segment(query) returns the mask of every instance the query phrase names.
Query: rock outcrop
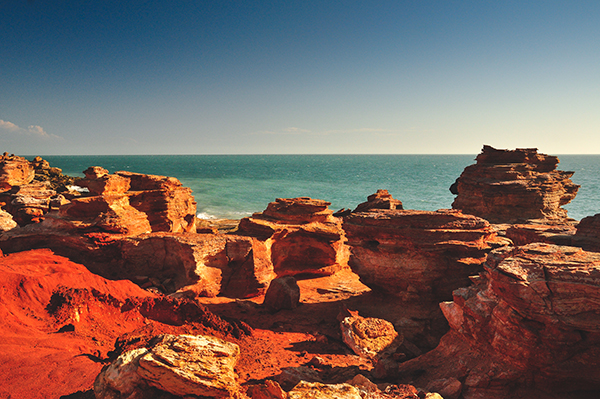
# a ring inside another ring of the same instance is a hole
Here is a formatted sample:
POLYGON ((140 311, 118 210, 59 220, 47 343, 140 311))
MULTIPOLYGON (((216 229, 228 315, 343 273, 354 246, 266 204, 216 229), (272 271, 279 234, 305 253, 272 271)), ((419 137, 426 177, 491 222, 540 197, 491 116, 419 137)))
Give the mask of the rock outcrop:
POLYGON ((127 279, 142 283, 150 281, 160 292, 169 293, 179 290, 181 296, 215 296, 220 294, 232 297, 246 297, 264 293, 274 275, 271 264, 264 253, 264 246, 258 240, 247 237, 213 234, 155 233, 132 236, 103 233, 81 233, 63 220, 48 218, 41 223, 7 231, 0 239, 0 248, 7 252, 21 251, 36 248, 49 248, 61 255, 83 264, 95 273, 111 279, 127 279))
POLYGON ((14 186, 18 186, 30 183, 35 178, 35 173, 33 165, 25 158, 9 154, 5 152, 0 158, 0 190, 7 190, 14 186))
POLYGON ((169 393, 178 397, 189 396, 208 398, 230 398, 239 392, 240 387, 236 380, 234 368, 239 356, 239 347, 235 344, 214 337, 186 335, 171 335, 167 334, 156 337, 151 348, 141 348, 122 354, 110 365, 104 368, 94 383, 94 392, 97 399, 125 399, 159 397, 155 390, 169 393))
POLYGON ((196 203, 192 195, 192 189, 183 186, 179 180, 173 177, 169 177, 120 171, 115 174, 129 180, 131 185, 128 195, 131 205, 138 210, 146 214, 148 218, 153 231, 188 232, 195 232, 196 208, 196 203))
POLYGON ((376 193, 371 195, 367 197, 367 202, 361 203, 355 208, 353 212, 364 212, 368 211, 372 209, 389 209, 393 210, 397 209, 402 210, 403 208, 402 201, 394 199, 388 191, 389 190, 379 189, 376 193))
POLYGON ((477 163, 466 168, 449 190, 456 195, 452 208, 481 217, 493 223, 509 223, 524 222, 531 219, 542 220, 546 222, 561 223, 567 219, 567 211, 561 207, 574 199, 579 187, 569 179, 575 172, 555 170, 559 161, 557 157, 538 153, 536 149, 499 150, 489 146, 484 146, 482 151, 476 158, 477 163))
POLYGON ((453 302, 445 302, 440 306, 452 329, 435 350, 401 365, 400 373, 406 376, 420 369, 417 384, 445 377, 463 381, 462 395, 465 399, 484 398, 526 397, 523 392, 534 390, 528 397, 566 397, 564 393, 600 389, 600 254, 585 251, 579 248, 546 244, 531 244, 518 248, 497 250, 492 253, 476 285, 455 290, 453 302))
POLYGON ((274 312, 284 309, 294 309, 299 305, 300 299, 300 289, 294 277, 292 276, 284 276, 272 280, 266 292, 263 304, 269 311, 274 312))
POLYGON ((579 246, 586 250, 596 252, 600 252, 600 213, 595 215, 586 217, 585 216, 576 227, 576 232, 573 238, 573 244, 579 246))
POLYGON ((258 238, 264 245, 265 250, 273 265, 273 269, 277 276, 305 274, 320 275, 327 275, 347 267, 348 249, 345 244, 345 238, 340 219, 332 216, 333 212, 328 209, 330 202, 304 197, 288 199, 278 199, 274 202, 270 203, 265 211, 241 220, 237 232, 239 234, 258 238))
POLYGON ((351 249, 349 264, 354 272, 360 276, 362 282, 371 288, 383 291, 409 301, 429 301, 434 304, 452 298, 452 290, 469 285, 469 276, 479 272, 492 246, 502 245, 487 220, 453 210, 425 211, 401 210, 372 210, 364 213, 354 213, 344 218, 343 226, 351 249))

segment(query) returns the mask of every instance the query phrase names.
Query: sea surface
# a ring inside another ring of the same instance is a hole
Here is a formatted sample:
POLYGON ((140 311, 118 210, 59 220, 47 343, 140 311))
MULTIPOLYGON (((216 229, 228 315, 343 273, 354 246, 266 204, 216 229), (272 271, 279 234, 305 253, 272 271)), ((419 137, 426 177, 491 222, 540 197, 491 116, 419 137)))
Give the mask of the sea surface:
MULTIPOLYGON (((405 209, 430 210, 450 208, 454 198, 448 189, 467 165, 472 165, 477 154, 469 155, 146 155, 124 156, 42 156, 53 166, 61 168, 64 174, 83 177, 82 171, 91 166, 101 166, 113 173, 120 170, 177 177, 185 186, 192 188, 197 203, 198 215, 202 218, 223 218, 238 219, 264 210, 268 203, 278 198, 289 198, 305 196, 331 202, 330 209, 336 211, 343 208, 353 209, 378 189, 387 189, 393 197, 402 201, 405 209)), ((576 198, 566 206, 569 216, 577 220, 600 212, 600 155, 559 155, 560 163, 557 169, 574 171, 573 181, 581 186, 576 198)))

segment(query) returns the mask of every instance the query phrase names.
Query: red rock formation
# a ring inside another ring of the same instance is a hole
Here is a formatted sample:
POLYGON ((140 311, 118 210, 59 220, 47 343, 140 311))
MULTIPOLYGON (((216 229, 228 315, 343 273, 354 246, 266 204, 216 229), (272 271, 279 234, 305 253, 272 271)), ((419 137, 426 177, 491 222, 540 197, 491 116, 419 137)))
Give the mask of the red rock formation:
POLYGON ((600 252, 600 214, 595 215, 586 217, 585 216, 576 227, 576 232, 573 241, 574 245, 580 246, 586 250, 596 252, 600 252))
POLYGON ((324 275, 330 274, 347 266, 348 250, 344 243, 345 239, 340 220, 332 216, 332 211, 328 209, 330 202, 303 197, 288 199, 278 199, 274 202, 270 203, 265 211, 241 220, 238 229, 238 234, 259 238, 264 243, 265 251, 272 262, 274 272, 279 276, 303 274, 324 275))
POLYGON ((510 223, 521 222, 532 219, 539 219, 561 223, 567 218, 567 211, 561 207, 575 198, 579 187, 569 179, 575 173, 555 170, 559 161, 557 157, 538 153, 536 149, 497 150, 489 146, 484 146, 481 154, 476 157, 477 163, 466 168, 450 189, 457 196, 451 207, 455 209, 484 218, 493 223, 510 223))
POLYGON ((386 210, 374 210, 364 213, 354 213, 344 218, 344 227, 352 253, 349 263, 353 271, 359 275, 362 282, 372 288, 381 290, 406 300, 430 301, 435 304, 442 300, 450 300, 453 290, 469 285, 469 276, 479 272, 492 245, 498 244, 496 235, 488 222, 480 218, 451 210, 430 211, 386 210))
POLYGON ((148 216, 153 231, 188 232, 194 232, 196 228, 195 224, 196 214, 196 203, 192 195, 192 190, 183 186, 177 178, 119 171, 116 175, 129 179, 131 183, 129 195, 131 205, 148 216))
POLYGON ((78 186, 88 188, 91 195, 98 196, 116 194, 122 194, 126 192, 130 189, 130 179, 117 175, 110 175, 106 169, 99 167, 90 167, 84 171, 85 178, 76 180, 75 183, 78 186))
MULTIPOLYGON (((142 284, 149 281, 162 292, 170 293, 182 289, 181 296, 206 296, 227 295, 231 297, 246 297, 264 293, 271 279, 275 277, 272 270, 272 265, 264 252, 264 245, 254 238, 219 234, 155 233, 133 236, 81 231, 64 219, 48 218, 41 223, 6 232, 0 241, 0 248, 7 252, 12 252, 38 248, 49 248, 61 255, 83 264, 95 273, 111 279, 129 279, 142 284)), ((84 200, 98 199, 103 197, 89 197, 84 200)))
POLYGON ((561 245, 575 245, 573 239, 576 231, 576 227, 570 224, 560 225, 526 224, 515 224, 509 226, 506 230, 506 237, 513 241, 514 245, 521 246, 532 243, 545 243, 561 245))
POLYGON ((7 190, 14 186, 17 186, 30 183, 35 178, 34 166, 25 158, 9 154, 5 152, 0 158, 0 190, 7 190))
POLYGON ((592 390, 600 391, 600 254, 584 251, 579 248, 546 244, 531 244, 523 247, 493 251, 477 284, 471 287, 454 291, 454 301, 442 303, 441 307, 452 329, 435 350, 400 366, 400 374, 407 376, 413 371, 421 370, 417 383, 425 385, 426 381, 441 378, 453 378, 463 381, 463 398, 509 398, 514 397, 559 398, 584 396, 569 396, 568 392, 592 390))
POLYGON ((368 211, 372 209, 389 209, 393 210, 397 209, 402 210, 403 208, 402 202, 393 198, 389 193, 388 190, 379 189, 376 193, 371 195, 367 197, 367 202, 361 203, 354 209, 354 213, 360 212, 364 212, 368 211))

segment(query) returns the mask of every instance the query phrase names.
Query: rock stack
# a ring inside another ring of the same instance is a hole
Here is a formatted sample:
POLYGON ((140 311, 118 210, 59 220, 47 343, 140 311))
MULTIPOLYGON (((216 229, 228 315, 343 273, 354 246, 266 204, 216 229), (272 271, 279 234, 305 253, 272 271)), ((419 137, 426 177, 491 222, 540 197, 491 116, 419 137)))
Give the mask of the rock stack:
POLYGON ((457 196, 452 204, 452 208, 481 217, 493 223, 516 223, 531 220, 541 220, 547 224, 565 223, 568 212, 562 207, 576 197, 579 186, 573 183, 569 178, 575 173, 555 170, 559 161, 557 157, 539 153, 534 149, 499 150, 489 146, 484 146, 482 151, 476 158, 477 163, 467 167, 449 190, 457 196))
POLYGON ((273 265, 274 272, 279 276, 304 274, 321 275, 328 275, 347 267, 348 249, 345 244, 345 236, 341 226, 341 220, 333 216, 333 212, 328 207, 331 203, 326 201, 304 197, 288 199, 278 199, 274 202, 270 203, 265 211, 241 220, 237 234, 255 237, 264 243, 265 250, 273 265))

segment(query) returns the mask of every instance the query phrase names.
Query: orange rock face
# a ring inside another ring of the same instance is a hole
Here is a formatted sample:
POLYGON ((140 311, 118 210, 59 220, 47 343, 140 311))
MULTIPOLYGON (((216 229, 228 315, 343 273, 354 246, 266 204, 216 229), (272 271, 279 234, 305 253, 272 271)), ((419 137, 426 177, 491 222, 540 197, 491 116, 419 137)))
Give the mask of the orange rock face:
POLYGON ((395 210, 374 210, 364 213, 354 213, 344 218, 343 226, 346 233, 351 252, 349 263, 353 271, 359 275, 362 282, 372 288, 384 291, 408 301, 413 300, 437 302, 450 299, 453 290, 469 284, 469 276, 479 272, 492 245, 496 245, 496 235, 487 221, 477 217, 450 210, 431 211, 395 210))
POLYGON ((13 186, 17 186, 30 183, 35 177, 34 167, 27 159, 17 156, 4 153, 0 158, 0 189, 5 190, 9 189, 13 186))
POLYGON ((148 216, 153 231, 190 232, 195 232, 196 203, 192 195, 192 190, 183 186, 177 178, 163 176, 149 175, 121 171, 116 173, 117 175, 130 180, 131 184, 129 195, 131 205, 148 216))
POLYGON ((520 397, 516 393, 534 389, 545 391, 528 397, 576 397, 564 393, 600 389, 600 254, 585 251, 578 248, 545 244, 532 244, 519 248, 493 251, 479 282, 474 286, 454 291, 454 301, 442 303, 441 307, 452 329, 435 350, 421 357, 401 365, 400 372, 405 374, 423 367, 430 371, 419 378, 434 379, 439 376, 456 378, 464 382, 463 398, 497 398, 520 397))
POLYGON ((573 183, 570 179, 574 172, 559 171, 555 169, 559 161, 557 157, 537 153, 537 149, 498 150, 484 145, 482 152, 476 157, 477 163, 466 168, 450 189, 457 196, 451 207, 480 217, 495 223, 512 223, 525 221, 531 219, 541 219, 560 223, 566 219, 567 211, 562 207, 576 197, 579 186, 573 183))
POLYGON ((290 199, 278 199, 274 202, 270 203, 265 211, 241 220, 238 229, 238 234, 256 237, 264 244, 265 251, 273 264, 273 269, 277 276, 304 274, 325 275, 330 274, 347 266, 348 252, 345 242, 345 238, 340 219, 332 216, 332 211, 328 209, 329 202, 302 197, 290 199))

